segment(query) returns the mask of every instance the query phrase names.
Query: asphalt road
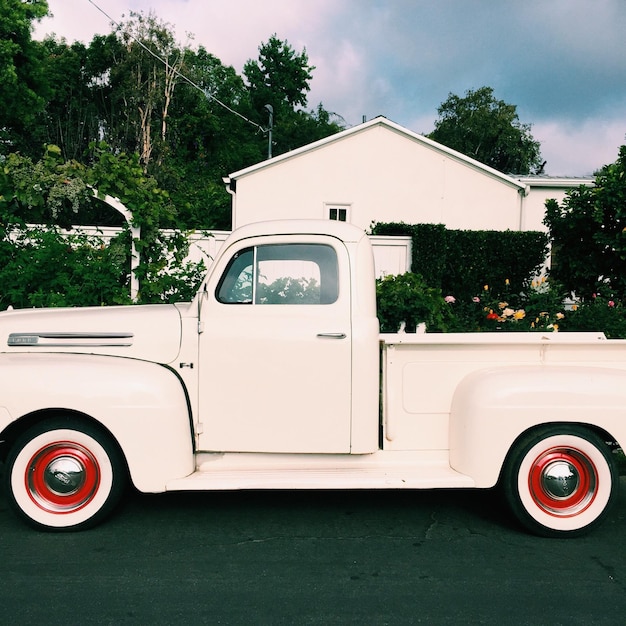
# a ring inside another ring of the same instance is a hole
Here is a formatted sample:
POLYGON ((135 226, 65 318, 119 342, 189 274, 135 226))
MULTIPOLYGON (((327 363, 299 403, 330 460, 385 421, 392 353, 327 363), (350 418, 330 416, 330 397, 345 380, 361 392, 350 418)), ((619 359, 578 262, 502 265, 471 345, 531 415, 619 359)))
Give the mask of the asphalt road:
POLYGON ((510 518, 496 492, 283 492, 166 494, 158 497, 130 494, 119 510, 101 526, 86 532, 65 534, 38 533, 24 525, 8 511, 5 496, 0 492, 0 624, 15 626, 26 624, 355 624, 502 624, 557 625, 624 624, 626 620, 626 477, 621 478, 620 502, 604 525, 586 537, 570 540, 539 539, 526 533, 510 518))

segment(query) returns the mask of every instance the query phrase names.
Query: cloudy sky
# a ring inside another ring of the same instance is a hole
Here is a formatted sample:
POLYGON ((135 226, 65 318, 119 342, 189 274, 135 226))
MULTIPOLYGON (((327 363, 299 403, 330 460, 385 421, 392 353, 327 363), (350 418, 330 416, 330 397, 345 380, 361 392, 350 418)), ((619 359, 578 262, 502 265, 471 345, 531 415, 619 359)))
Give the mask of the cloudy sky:
POLYGON ((452 93, 463 96, 467 90, 490 85, 496 97, 516 106, 521 123, 532 124, 532 136, 540 142, 547 174, 555 176, 584 176, 617 159, 618 146, 626 143, 626 4, 625 0, 383 0, 47 0, 54 17, 45 19, 35 28, 36 39, 52 32, 70 42, 80 40, 88 44, 93 35, 111 32, 110 21, 98 8, 119 22, 132 11, 151 13, 174 28, 179 42, 203 47, 240 73, 246 60, 258 57, 258 47, 274 33, 299 52, 305 47, 311 64, 315 66, 308 105, 311 110, 321 102, 326 110, 340 114, 349 127, 381 114, 417 133, 428 133, 433 129, 438 107, 452 93))

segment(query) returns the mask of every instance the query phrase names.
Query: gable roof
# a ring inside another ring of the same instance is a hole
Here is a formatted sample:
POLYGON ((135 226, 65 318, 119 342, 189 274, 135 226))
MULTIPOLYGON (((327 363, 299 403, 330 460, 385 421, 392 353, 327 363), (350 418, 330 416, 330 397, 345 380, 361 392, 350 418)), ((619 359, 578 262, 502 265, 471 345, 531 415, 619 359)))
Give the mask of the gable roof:
POLYGON ((526 183, 516 179, 432 140, 422 135, 413 132, 389 120, 382 115, 371 120, 288 152, 237 171, 231 174, 224 180, 227 184, 241 178, 313 151, 321 149, 330 144, 346 140, 354 135, 368 131, 374 128, 383 128, 401 135, 434 151, 443 154, 451 159, 462 163, 484 174, 497 179, 504 183, 516 188, 520 191, 526 191, 527 187, 526 183))

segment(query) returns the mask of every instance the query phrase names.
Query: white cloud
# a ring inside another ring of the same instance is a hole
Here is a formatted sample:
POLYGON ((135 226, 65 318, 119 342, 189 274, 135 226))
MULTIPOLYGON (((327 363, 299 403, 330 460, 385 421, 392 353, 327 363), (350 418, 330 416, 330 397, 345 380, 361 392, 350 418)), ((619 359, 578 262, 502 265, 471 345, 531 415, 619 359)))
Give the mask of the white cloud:
MULTIPOLYGON (((95 34, 108 34, 110 30, 108 19, 91 4, 84 0, 48 0, 49 10, 53 13, 53 18, 45 18, 35 25, 34 37, 41 39, 46 35, 54 33, 56 36, 65 38, 69 43, 79 40, 88 43, 95 34)), ((120 17, 127 3, 114 0, 106 2, 106 10, 115 19, 120 17)))
POLYGON ((600 120, 589 120, 581 125, 574 125, 555 120, 533 125, 532 130, 533 137, 541 143, 541 152, 546 163, 546 174, 558 176, 584 176, 591 175, 604 165, 616 162, 619 146, 626 144, 625 134, 626 128, 623 120, 604 121, 600 120))
POLYGON ((321 102, 327 110, 338 113, 351 125, 380 114, 420 133, 432 130, 438 107, 451 92, 462 96, 467 89, 492 86, 495 96, 517 106, 521 122, 532 124, 532 135, 541 143, 549 174, 574 176, 590 173, 605 163, 615 161, 618 146, 625 143, 626 121, 615 117, 626 105, 626 3, 622 0, 604 0, 589 10, 588 0, 528 0, 524 3, 456 0, 441 2, 417 2, 410 0, 170 0, 48 0, 55 19, 43 21, 36 31, 37 38, 51 31, 71 42, 78 40, 88 43, 94 35, 110 33, 109 21, 93 5, 99 5, 116 20, 126 19, 130 10, 154 14, 162 21, 176 26, 177 39, 185 44, 187 32, 194 33, 193 46, 202 46, 239 73, 248 58, 257 58, 259 45, 275 33, 299 52, 305 47, 315 69, 308 100, 311 109, 321 102))
POLYGON ((110 32, 109 21, 99 8, 117 22, 126 21, 131 11, 153 14, 160 20, 174 27, 179 41, 186 42, 188 33, 194 34, 193 45, 202 45, 226 64, 234 66, 239 72, 247 58, 256 58, 259 45, 275 33, 282 39, 286 39, 298 50, 307 45, 312 34, 318 32, 335 11, 337 3, 330 0, 318 0, 308 5, 290 0, 231 0, 227 2, 212 0, 87 0, 47 0, 54 17, 44 19, 35 27, 35 36, 42 39, 45 34, 53 32, 71 42, 77 40, 88 43, 95 34, 106 34, 110 32))

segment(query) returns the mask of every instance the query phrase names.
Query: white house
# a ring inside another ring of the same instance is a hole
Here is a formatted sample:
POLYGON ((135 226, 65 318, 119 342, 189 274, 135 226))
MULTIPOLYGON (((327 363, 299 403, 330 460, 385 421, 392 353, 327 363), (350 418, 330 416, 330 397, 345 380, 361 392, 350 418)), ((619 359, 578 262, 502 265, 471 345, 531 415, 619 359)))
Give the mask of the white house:
MULTIPOLYGON (((285 218, 320 218, 348 221, 368 231, 373 222, 440 223, 451 229, 484 230, 546 230, 542 223, 547 198, 563 199, 568 189, 593 183, 593 179, 559 179, 537 176, 511 177, 398 125, 383 117, 378 118, 231 174, 225 181, 232 196, 232 228, 256 221, 285 218)), ((377 237, 372 237, 377 276, 402 273, 411 268, 411 237, 377 237)), ((198 233, 191 236, 188 260, 211 262, 228 233, 214 230, 210 235, 198 233)), ((97 229, 105 239, 116 233, 119 229, 97 229)))
POLYGON ((545 200, 550 197, 562 201, 567 190, 582 184, 593 184, 593 179, 555 179, 533 176, 520 178, 509 176, 381 117, 372 120, 300 148, 233 173, 224 180, 232 197, 232 228, 256 221, 285 218, 316 218, 345 220, 368 230, 372 222, 441 223, 452 229, 481 230, 544 230, 543 220, 545 200))
MULTIPOLYGON (((451 229, 484 230, 544 230, 545 199, 553 198, 561 202, 568 190, 578 186, 594 184, 591 178, 572 179, 537 176, 511 177, 398 125, 383 117, 378 118, 234 173, 224 180, 232 197, 232 228, 256 221, 285 218, 320 218, 348 221, 368 231, 373 222, 440 223, 451 229)), ((411 269, 411 237, 376 236, 372 238, 377 275, 398 274, 411 269)), ((191 236, 188 260, 210 264, 228 234, 222 230, 208 234, 200 232, 191 236)), ((108 238, 118 233, 119 229, 81 229, 108 238)))

